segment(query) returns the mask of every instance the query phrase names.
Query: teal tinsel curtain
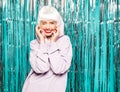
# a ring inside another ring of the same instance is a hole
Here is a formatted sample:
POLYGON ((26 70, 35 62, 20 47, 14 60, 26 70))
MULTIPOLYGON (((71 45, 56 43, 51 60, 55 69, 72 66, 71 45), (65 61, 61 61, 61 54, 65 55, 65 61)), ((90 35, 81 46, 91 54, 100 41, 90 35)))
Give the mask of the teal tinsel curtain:
POLYGON ((36 24, 38 11, 42 6, 47 5, 51 5, 57 8, 62 16, 65 23, 65 34, 69 35, 72 43, 73 53, 72 65, 69 71, 67 84, 67 88, 66 92, 120 92, 120 0, 0 0, 0 92, 21 92, 23 84, 28 74, 30 69, 29 58, 29 42, 35 38, 34 31, 36 24))
POLYGON ((2 2, 0 0, 0 92, 1 92, 2 84, 2 47, 1 49, 2 45, 2 35, 1 37, 2 34, 1 33, 2 29, 1 31, 2 23, 2 2))

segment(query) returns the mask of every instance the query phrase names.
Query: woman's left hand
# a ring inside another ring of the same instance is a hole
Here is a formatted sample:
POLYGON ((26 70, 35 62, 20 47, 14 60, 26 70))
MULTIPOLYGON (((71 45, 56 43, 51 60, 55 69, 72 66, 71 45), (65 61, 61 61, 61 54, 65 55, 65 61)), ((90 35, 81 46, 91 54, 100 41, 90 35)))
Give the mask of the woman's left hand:
POLYGON ((60 29, 57 27, 55 31, 53 31, 53 34, 51 38, 51 42, 56 42, 60 34, 60 29))

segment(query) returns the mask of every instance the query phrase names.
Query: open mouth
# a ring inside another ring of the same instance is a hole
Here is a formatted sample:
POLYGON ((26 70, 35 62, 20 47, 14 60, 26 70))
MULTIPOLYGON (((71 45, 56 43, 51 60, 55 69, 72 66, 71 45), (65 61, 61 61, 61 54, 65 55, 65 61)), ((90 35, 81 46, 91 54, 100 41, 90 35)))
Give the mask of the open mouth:
POLYGON ((47 33, 52 33, 52 30, 44 30, 46 34, 47 33))

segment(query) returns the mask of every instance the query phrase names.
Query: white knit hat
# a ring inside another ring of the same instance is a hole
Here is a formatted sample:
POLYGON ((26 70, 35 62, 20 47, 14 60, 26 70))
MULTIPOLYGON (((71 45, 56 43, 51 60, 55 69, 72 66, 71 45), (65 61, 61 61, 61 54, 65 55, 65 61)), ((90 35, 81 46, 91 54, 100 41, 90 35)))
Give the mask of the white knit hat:
POLYGON ((40 10, 38 14, 38 23, 42 20, 54 20, 58 23, 57 24, 59 27, 61 31, 60 34, 60 36, 64 34, 64 23, 62 19, 62 18, 59 13, 54 7, 50 6, 43 6, 40 10))

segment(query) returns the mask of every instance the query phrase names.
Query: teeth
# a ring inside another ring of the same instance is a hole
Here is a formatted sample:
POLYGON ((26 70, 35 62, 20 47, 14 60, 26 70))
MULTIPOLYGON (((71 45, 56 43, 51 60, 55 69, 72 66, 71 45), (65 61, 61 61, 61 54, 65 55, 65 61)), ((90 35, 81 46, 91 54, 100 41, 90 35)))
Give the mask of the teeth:
POLYGON ((47 33, 51 33, 51 31, 44 31, 47 33))
POLYGON ((47 33, 51 33, 53 31, 49 30, 43 30, 47 33))

